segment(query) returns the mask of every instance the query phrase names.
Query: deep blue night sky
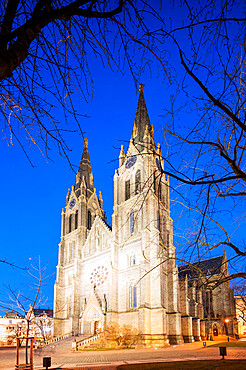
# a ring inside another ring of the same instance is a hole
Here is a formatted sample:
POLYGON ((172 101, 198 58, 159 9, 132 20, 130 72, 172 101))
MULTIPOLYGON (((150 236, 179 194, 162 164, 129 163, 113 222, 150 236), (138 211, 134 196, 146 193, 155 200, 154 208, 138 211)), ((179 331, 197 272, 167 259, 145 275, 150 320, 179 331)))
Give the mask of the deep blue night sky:
MULTIPOLYGON (((55 149, 51 152, 51 159, 48 164, 36 148, 30 148, 30 154, 35 167, 31 167, 25 156, 17 144, 8 147, 3 139, 0 149, 2 178, 8 181, 1 181, 1 192, 2 196, 1 209, 2 250, 1 257, 19 266, 29 266, 31 258, 41 257, 42 265, 49 263, 48 269, 49 275, 54 274, 45 287, 44 294, 48 299, 46 306, 51 306, 53 301, 53 286, 55 278, 55 268, 58 257, 58 244, 60 240, 60 218, 61 211, 65 204, 67 189, 75 183, 75 174, 71 169, 66 159, 61 157, 55 149)), ((98 68, 98 73, 95 77, 95 88, 92 103, 88 104, 82 101, 78 101, 81 113, 88 114, 89 118, 81 118, 80 122, 85 136, 89 141, 89 151, 97 194, 101 189, 109 224, 110 223, 113 210, 113 174, 118 165, 118 158, 121 143, 127 149, 134 121, 138 98, 138 93, 129 75, 116 74, 102 68, 98 68)), ((161 126, 164 121, 157 116, 162 114, 162 107, 169 98, 164 82, 157 78, 151 78, 147 75, 141 79, 145 86, 145 98, 151 122, 154 126, 156 143, 162 137, 161 126)), ((20 280, 25 285, 31 281, 24 271, 1 264, 0 286, 9 284, 13 287, 20 287, 20 280)), ((81 136, 74 134, 68 134, 67 139, 71 147, 70 159, 73 164, 79 165, 83 149, 83 140, 81 136)), ((0 295, 4 296, 4 289, 0 295)))

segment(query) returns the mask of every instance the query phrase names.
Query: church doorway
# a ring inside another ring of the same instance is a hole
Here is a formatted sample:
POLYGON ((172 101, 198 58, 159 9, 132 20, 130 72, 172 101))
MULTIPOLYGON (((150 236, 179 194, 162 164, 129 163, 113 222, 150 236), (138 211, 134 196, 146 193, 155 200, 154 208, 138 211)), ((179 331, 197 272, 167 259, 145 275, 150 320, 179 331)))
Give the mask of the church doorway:
POLYGON ((214 325, 213 328, 213 336, 218 336, 218 329, 216 325, 214 325))
POLYGON ((99 334, 101 331, 102 326, 101 321, 95 321, 94 324, 94 335, 99 334))

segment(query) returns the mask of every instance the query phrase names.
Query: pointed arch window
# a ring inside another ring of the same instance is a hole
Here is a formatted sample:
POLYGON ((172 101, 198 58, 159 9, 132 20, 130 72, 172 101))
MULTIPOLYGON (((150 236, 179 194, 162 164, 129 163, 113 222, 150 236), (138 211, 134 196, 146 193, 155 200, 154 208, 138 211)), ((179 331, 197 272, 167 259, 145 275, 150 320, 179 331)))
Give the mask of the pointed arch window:
POLYGON ((72 242, 70 248, 71 248, 70 251, 70 260, 73 260, 74 254, 74 242, 72 242))
POLYGON ((130 286, 129 289, 129 308, 132 308, 133 307, 133 303, 132 290, 132 286, 130 286))
POLYGON ((137 288, 135 285, 133 288, 133 307, 136 308, 137 306, 137 288))
POLYGON ((166 220, 165 216, 163 216, 159 211, 158 213, 158 229, 160 233, 160 238, 163 244, 169 243, 169 240, 166 240, 166 220))
POLYGON ((78 210, 76 210, 75 215, 75 229, 79 228, 78 227, 78 210))
POLYGON ((96 250, 98 251, 100 248, 100 242, 99 231, 97 228, 96 233, 96 250))
POLYGON ((130 180, 126 180, 125 185, 125 200, 131 199, 130 198, 130 180))
POLYGON ((69 219, 69 234, 72 230, 72 214, 70 214, 69 219))
POLYGON ((130 285, 129 290, 129 308, 137 308, 137 287, 134 285, 130 285))
POLYGON ((171 247, 170 246, 170 234, 171 233, 167 232, 167 248, 171 247))
POLYGON ((130 215, 130 233, 133 233, 134 231, 134 212, 135 211, 131 210, 130 215))
POLYGON ((135 255, 131 255, 130 260, 130 266, 132 266, 136 265, 136 259, 135 255))
POLYGON ((161 178, 158 178, 158 192, 157 197, 158 195, 158 200, 162 202, 163 201, 162 196, 162 189, 161 178))
POLYGON ((141 189, 141 173, 139 168, 136 172, 135 177, 135 193, 136 195, 140 193, 141 189))
POLYGON ((92 219, 91 212, 92 211, 88 210, 87 217, 87 229, 89 229, 90 231, 92 224, 92 219))

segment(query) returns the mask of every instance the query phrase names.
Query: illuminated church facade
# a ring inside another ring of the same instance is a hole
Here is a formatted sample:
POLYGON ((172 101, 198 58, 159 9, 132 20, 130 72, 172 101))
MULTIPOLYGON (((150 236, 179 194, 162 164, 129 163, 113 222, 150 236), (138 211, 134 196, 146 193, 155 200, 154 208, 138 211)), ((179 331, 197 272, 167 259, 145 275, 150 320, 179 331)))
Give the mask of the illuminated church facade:
POLYGON ((121 325, 130 324, 138 330, 140 344, 159 346, 169 343, 178 343, 199 340, 205 336, 204 305, 202 293, 197 292, 193 282, 192 289, 186 277, 180 282, 178 269, 175 263, 175 249, 173 243, 173 228, 170 214, 169 181, 162 172, 164 164, 162 158, 160 146, 156 146, 145 102, 143 85, 140 85, 138 102, 133 129, 127 153, 125 153, 122 146, 119 156, 119 166, 114 175, 114 205, 111 228, 107 223, 103 208, 103 202, 101 193, 97 196, 94 184, 88 149, 88 140, 84 139, 84 148, 75 183, 68 191, 66 201, 66 208, 62 210, 61 241, 59 245, 59 253, 54 295, 55 335, 70 333, 77 334, 92 335, 102 330, 107 323, 114 321, 121 325), (191 301, 194 303, 191 310, 191 301))

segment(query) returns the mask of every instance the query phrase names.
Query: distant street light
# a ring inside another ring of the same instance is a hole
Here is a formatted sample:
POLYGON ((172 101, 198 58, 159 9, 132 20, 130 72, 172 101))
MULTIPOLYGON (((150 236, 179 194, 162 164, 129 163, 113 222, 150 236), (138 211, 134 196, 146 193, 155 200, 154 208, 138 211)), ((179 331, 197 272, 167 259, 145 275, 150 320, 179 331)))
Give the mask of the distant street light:
POLYGON ((231 321, 227 318, 224 320, 225 324, 226 334, 228 338, 227 339, 228 343, 229 341, 229 336, 228 327, 228 323, 231 321))

